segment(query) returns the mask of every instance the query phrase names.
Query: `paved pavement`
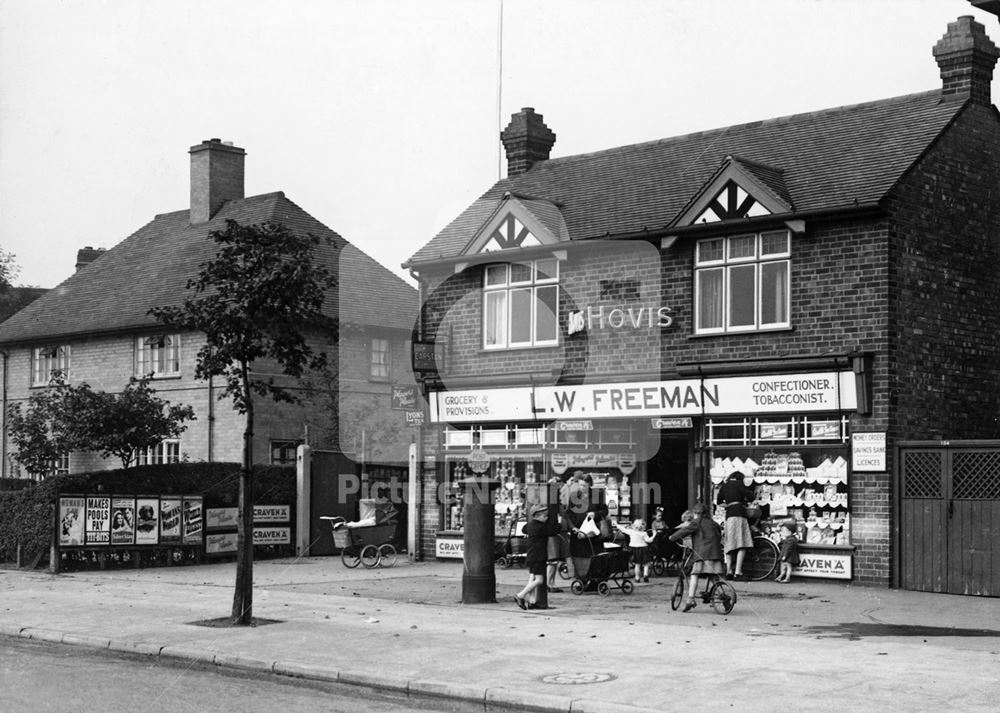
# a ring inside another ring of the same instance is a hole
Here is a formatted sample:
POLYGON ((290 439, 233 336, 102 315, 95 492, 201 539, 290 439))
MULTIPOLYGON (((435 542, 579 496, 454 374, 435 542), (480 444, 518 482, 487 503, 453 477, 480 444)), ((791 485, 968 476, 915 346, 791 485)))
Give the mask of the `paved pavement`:
POLYGON ((347 570, 337 558, 305 558, 255 562, 254 617, 272 622, 248 628, 198 625, 228 616, 236 571, 233 563, 51 575, 40 571, 0 570, 0 634, 236 667, 482 703, 486 709, 586 712, 710 710, 827 712, 866 711, 996 711, 1000 690, 1000 600, 888 590, 817 580, 736 584, 740 599, 730 615, 719 615, 702 603, 691 613, 672 612, 668 601, 674 578, 660 578, 638 586, 633 594, 550 593, 550 611, 522 612, 511 599, 527 576, 522 568, 497 571, 497 604, 461 605, 462 562, 401 562, 391 569, 347 570))

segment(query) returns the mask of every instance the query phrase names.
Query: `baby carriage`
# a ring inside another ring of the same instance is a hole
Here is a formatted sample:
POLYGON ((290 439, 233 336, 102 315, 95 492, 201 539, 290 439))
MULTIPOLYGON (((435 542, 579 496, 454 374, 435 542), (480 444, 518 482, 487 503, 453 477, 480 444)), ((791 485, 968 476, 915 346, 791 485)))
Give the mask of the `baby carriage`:
POLYGON ((572 594, 579 595, 586 591, 596 591, 603 596, 610 594, 612 584, 627 594, 631 594, 635 587, 629 578, 630 570, 630 553, 627 547, 615 546, 605 548, 602 539, 595 537, 589 537, 585 541, 590 550, 590 557, 573 556, 577 577, 569 584, 572 594))
POLYGON ((397 557, 396 549, 391 543, 395 535, 397 510, 392 503, 379 503, 372 499, 361 499, 359 503, 360 516, 358 521, 349 522, 343 517, 323 516, 319 519, 328 521, 331 526, 335 546, 341 550, 341 558, 344 565, 350 568, 354 568, 361 564, 368 568, 383 566, 390 567, 396 563, 397 557))
POLYGON ((526 559, 524 527, 528 523, 524 520, 512 520, 509 527, 505 538, 497 538, 495 542, 495 561, 497 565, 506 569, 511 567, 515 564, 524 564, 526 559))
POLYGON ((660 576, 677 571, 681 564, 683 557, 683 549, 678 543, 670 541, 666 529, 655 532, 653 541, 650 546, 651 568, 654 575, 660 576))

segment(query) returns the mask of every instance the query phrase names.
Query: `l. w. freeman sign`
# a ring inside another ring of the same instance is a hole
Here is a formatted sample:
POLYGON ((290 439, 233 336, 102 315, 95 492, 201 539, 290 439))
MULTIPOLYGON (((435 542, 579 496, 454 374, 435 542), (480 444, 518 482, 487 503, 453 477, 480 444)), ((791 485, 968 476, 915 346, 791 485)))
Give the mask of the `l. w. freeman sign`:
POLYGON ((823 372, 819 373, 643 382, 526 387, 436 392, 430 400, 431 421, 437 423, 464 423, 491 420, 515 421, 541 419, 664 417, 750 413, 778 413, 847 410, 856 410, 855 375, 851 372, 823 372))

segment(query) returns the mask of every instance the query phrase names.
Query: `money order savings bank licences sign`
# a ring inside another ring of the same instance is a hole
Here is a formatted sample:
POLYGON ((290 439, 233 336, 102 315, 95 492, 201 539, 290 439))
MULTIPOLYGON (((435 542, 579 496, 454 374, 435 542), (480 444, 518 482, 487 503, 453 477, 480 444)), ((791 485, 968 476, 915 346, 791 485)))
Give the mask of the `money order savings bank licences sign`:
POLYGON ((449 391, 434 393, 430 405, 432 423, 468 423, 486 421, 522 421, 570 418, 614 418, 712 415, 750 413, 794 413, 824 411, 856 410, 855 375, 851 372, 818 372, 818 373, 676 380, 449 391))

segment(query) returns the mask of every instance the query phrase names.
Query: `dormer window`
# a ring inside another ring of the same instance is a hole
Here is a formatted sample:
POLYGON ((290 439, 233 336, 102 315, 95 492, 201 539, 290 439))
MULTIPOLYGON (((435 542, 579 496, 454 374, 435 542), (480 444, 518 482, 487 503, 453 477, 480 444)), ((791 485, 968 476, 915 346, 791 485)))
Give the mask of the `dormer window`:
POLYGON ((38 347, 32 350, 32 386, 46 386, 55 378, 60 377, 68 381, 70 370, 70 346, 66 345, 38 347))
POLYGON ((158 335, 136 338, 136 376, 141 377, 150 375, 154 377, 175 376, 180 374, 179 357, 180 334, 158 335))
POLYGON ((780 230, 706 239, 697 243, 695 261, 696 334, 743 332, 790 327, 790 233, 786 230, 780 230))
POLYGON ((483 293, 483 348, 489 350, 556 345, 558 341, 559 263, 555 257, 518 262, 489 264, 485 267, 483 293))

